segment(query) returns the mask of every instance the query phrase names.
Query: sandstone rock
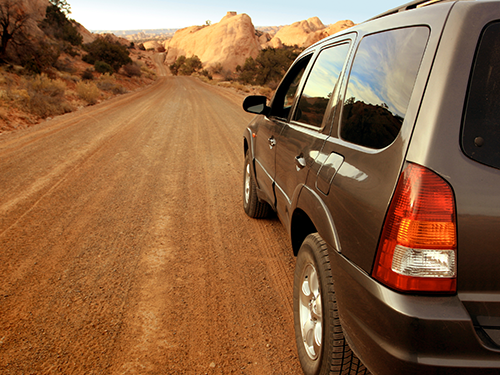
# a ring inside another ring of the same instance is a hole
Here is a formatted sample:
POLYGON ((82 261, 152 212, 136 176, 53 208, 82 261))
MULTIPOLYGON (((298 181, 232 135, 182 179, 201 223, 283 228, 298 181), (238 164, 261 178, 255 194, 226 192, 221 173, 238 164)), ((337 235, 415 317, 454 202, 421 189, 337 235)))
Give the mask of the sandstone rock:
POLYGON ((73 21, 73 25, 77 30, 82 37, 83 37, 82 43, 84 44, 91 43, 96 39, 96 35, 92 33, 79 23, 75 21, 73 21))
POLYGON ((203 63, 205 68, 219 64, 226 70, 234 71, 237 65, 243 65, 246 59, 251 56, 255 58, 258 54, 260 50, 260 44, 250 17, 245 14, 236 14, 236 12, 230 12, 218 23, 207 26, 194 26, 183 29, 177 31, 172 39, 164 44, 167 51, 166 64, 172 64, 179 56, 183 55, 189 57, 197 55, 203 63))
POLYGON ((318 31, 327 28, 323 24, 318 17, 314 17, 298 22, 296 22, 291 25, 285 26, 278 31, 274 37, 275 38, 279 38, 282 43, 290 46, 297 45, 300 47, 304 47, 307 39, 309 35, 318 31))
POLYGON ((292 46, 295 45, 306 48, 324 38, 346 28, 354 26, 353 22, 349 20, 341 21, 327 27, 320 21, 318 17, 314 17, 303 21, 297 22, 289 26, 285 26, 279 30, 271 41, 265 45, 275 48, 279 48, 280 44, 292 46))
POLYGON ((157 41, 147 41, 143 43, 143 44, 146 50, 150 50, 152 49, 156 51, 157 51, 164 48, 163 44, 157 41))

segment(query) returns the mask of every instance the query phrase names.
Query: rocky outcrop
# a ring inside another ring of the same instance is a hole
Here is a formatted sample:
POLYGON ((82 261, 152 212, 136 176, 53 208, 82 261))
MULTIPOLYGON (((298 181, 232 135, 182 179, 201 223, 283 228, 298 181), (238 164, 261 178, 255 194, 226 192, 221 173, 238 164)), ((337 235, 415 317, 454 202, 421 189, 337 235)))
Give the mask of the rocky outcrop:
POLYGON ((275 48, 279 48, 280 45, 297 46, 306 48, 320 40, 348 27, 354 26, 353 22, 348 20, 344 21, 340 21, 327 27, 322 23, 318 17, 314 17, 306 20, 294 23, 291 25, 282 27, 271 40, 265 45, 263 47, 269 46, 275 48))
POLYGON ((179 56, 183 55, 189 57, 197 55, 203 63, 205 68, 221 64, 223 68, 232 71, 239 65, 243 65, 246 59, 251 56, 255 58, 261 49, 258 36, 253 25, 250 17, 245 14, 237 14, 234 12, 230 12, 219 22, 215 24, 202 26, 194 26, 178 30, 170 41, 165 42, 166 54, 166 64, 172 64, 179 56))
POLYGON ((303 46, 303 47, 307 47, 321 40, 342 30, 351 27, 355 25, 352 21, 348 20, 343 20, 345 21, 340 21, 325 28, 309 34, 303 46))
POLYGON ((84 44, 91 43, 96 39, 96 35, 92 33, 79 23, 75 21, 73 21, 73 25, 77 30, 82 37, 83 38, 82 43, 84 44))

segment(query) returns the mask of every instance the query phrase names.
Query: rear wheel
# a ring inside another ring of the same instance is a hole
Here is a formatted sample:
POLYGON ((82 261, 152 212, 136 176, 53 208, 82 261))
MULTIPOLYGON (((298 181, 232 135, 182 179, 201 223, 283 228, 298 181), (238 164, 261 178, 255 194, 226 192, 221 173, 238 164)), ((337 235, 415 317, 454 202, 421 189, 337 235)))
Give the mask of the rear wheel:
POLYGON ((344 374, 370 374, 354 354, 345 340, 339 318, 329 258, 326 244, 316 232, 306 237, 299 251, 296 264, 294 280, 294 302, 293 300, 295 333, 299 358, 304 374, 309 375, 344 374))
POLYGON ((247 215, 253 218, 262 218, 268 216, 270 207, 267 203, 259 201, 257 195, 256 185, 251 169, 251 161, 249 152, 247 151, 245 158, 244 168, 243 191, 243 203, 244 209, 247 215))

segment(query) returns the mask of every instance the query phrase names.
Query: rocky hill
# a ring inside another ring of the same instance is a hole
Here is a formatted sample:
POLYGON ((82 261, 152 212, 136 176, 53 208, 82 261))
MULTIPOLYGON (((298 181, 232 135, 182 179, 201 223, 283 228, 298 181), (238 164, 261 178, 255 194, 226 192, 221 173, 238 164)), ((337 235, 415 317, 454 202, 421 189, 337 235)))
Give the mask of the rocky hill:
POLYGON ((218 65, 222 66, 225 70, 234 71, 237 65, 243 65, 248 57, 256 57, 261 49, 268 47, 280 48, 284 45, 307 47, 324 38, 343 29, 353 26, 353 22, 348 20, 340 21, 333 25, 325 26, 317 16, 288 26, 276 27, 273 33, 256 30, 249 16, 245 14, 238 14, 234 12, 229 12, 220 22, 210 25, 194 26, 178 30, 170 40, 165 41, 163 45, 166 51, 166 65, 172 64, 181 55, 188 57, 196 55, 200 58, 206 68, 218 65))

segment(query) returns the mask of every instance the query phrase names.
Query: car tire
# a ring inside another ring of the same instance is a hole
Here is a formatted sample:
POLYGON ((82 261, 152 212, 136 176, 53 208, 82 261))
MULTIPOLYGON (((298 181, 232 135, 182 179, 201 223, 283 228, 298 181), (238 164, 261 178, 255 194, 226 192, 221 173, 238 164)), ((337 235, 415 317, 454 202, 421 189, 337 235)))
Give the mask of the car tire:
POLYGON ((369 374, 366 368, 353 353, 345 339, 339 318, 330 263, 326 244, 318 234, 314 233, 307 236, 300 248, 297 258, 294 279, 294 286, 293 303, 295 334, 299 359, 305 375, 348 374, 369 374))
POLYGON ((270 207, 266 202, 260 202, 257 196, 256 184, 252 172, 251 165, 251 161, 249 152, 247 151, 245 158, 244 168, 243 185, 243 204, 245 212, 249 217, 256 218, 262 218, 268 216, 270 207))

